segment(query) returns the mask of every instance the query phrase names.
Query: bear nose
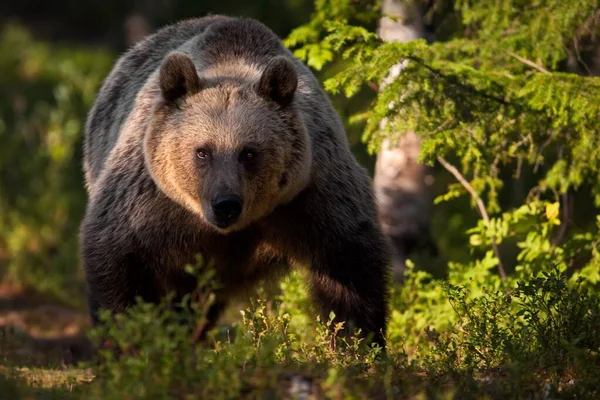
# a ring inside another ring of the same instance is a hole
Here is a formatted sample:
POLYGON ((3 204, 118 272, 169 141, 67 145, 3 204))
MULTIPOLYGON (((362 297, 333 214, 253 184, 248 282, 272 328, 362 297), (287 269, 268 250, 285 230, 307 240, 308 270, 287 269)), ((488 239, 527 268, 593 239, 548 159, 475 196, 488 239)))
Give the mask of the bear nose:
POLYGON ((212 202, 212 208, 217 220, 217 225, 222 228, 224 228, 235 222, 241 213, 242 209, 242 202, 240 197, 236 195, 223 195, 215 198, 212 202))

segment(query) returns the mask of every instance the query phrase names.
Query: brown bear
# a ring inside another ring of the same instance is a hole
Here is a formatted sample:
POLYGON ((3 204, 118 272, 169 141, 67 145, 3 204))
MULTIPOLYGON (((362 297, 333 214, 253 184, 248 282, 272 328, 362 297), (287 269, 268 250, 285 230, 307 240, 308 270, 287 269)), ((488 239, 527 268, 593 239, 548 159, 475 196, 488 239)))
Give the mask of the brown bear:
POLYGON ((344 128, 328 97, 308 68, 291 54, 272 31, 254 19, 214 16, 183 21, 164 28, 135 45, 120 58, 102 86, 85 126, 84 167, 89 200, 81 229, 82 258, 88 285, 88 298, 91 320, 97 324, 99 308, 121 313, 134 303, 137 296, 148 302, 158 302, 171 291, 179 298, 193 291, 197 281, 183 269, 200 254, 212 262, 222 288, 217 291, 217 302, 209 312, 211 328, 230 299, 263 280, 276 278, 290 268, 305 267, 309 272, 311 293, 318 309, 327 316, 332 310, 338 320, 350 323, 383 347, 387 315, 388 245, 379 227, 370 179, 351 153, 344 128))

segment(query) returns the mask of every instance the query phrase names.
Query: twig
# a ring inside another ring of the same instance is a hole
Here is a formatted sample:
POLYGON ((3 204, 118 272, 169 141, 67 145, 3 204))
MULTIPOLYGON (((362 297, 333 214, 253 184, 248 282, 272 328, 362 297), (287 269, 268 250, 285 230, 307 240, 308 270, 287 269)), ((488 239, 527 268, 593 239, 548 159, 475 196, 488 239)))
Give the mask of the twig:
MULTIPOLYGON (((490 220, 485 205, 480 197, 477 193, 456 167, 447 162, 443 157, 438 157, 437 159, 443 167, 451 173, 471 195, 474 198, 480 213, 485 223, 489 228, 490 220)), ((491 238, 491 242, 493 250, 498 260, 498 270, 502 281, 506 281, 506 275, 500 256, 499 248, 493 238, 491 238)))
POLYGON ((519 156, 517 160, 517 167, 514 175, 513 176, 514 179, 516 180, 520 179, 521 175, 521 171, 523 162, 523 160, 521 156, 519 156))
POLYGON ((518 60, 525 64, 530 66, 535 69, 547 75, 551 75, 551 73, 547 70, 537 64, 510 51, 507 51, 507 55, 508 54, 518 60))
POLYGON ((370 88, 376 93, 380 92, 379 91, 379 88, 377 84, 374 82, 368 82, 368 84, 369 88, 370 88))
POLYGON ((581 54, 579 47, 579 42, 577 38, 573 38, 573 47, 577 60, 579 63, 584 68, 587 75, 592 75, 592 72, 590 68, 586 62, 582 59, 581 54))
POLYGON ((551 143, 555 136, 556 132, 555 130, 552 130, 548 138, 539 148, 535 157, 535 163, 533 168, 533 172, 536 174, 541 164, 540 156, 541 156, 547 146, 551 143))

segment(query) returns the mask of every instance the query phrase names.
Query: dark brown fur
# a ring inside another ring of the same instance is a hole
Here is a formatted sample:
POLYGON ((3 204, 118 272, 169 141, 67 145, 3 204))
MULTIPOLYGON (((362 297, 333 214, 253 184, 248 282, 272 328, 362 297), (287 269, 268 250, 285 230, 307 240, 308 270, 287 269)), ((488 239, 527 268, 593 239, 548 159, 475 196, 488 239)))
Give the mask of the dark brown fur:
MULTIPOLYGON (((351 155, 342 123, 313 74, 283 46, 274 33, 255 20, 214 16, 186 21, 165 28, 144 40, 122 56, 104 83, 87 122, 84 161, 89 202, 81 229, 82 256, 89 288, 89 310, 95 323, 99 307, 122 313, 132 304, 136 295, 155 303, 171 290, 181 297, 195 288, 195 281, 181 268, 199 253, 213 261, 221 284, 216 310, 221 310, 228 300, 260 282, 285 273, 289 267, 305 266, 310 272, 310 287, 317 308, 325 315, 334 310, 338 320, 350 321, 383 345, 387 318, 388 248, 377 222, 374 200, 368 176, 351 155), (222 193, 238 193, 245 203, 239 221, 224 230, 213 226, 209 200, 222 193), (244 165, 236 158, 250 144, 257 153, 256 159, 244 165), (190 153, 204 147, 211 160, 200 161, 190 153)), ((219 317, 215 311, 211 324, 219 317)))

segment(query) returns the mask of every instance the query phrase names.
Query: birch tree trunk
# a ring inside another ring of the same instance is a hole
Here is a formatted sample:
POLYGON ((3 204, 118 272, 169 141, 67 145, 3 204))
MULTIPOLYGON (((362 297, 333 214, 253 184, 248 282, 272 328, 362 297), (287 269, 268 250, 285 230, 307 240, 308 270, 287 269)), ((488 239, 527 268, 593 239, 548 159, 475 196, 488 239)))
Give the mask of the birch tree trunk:
MULTIPOLYGON (((400 139, 393 142, 385 139, 378 154, 374 179, 374 187, 378 202, 380 225, 392 244, 392 268, 394 280, 402 281, 407 258, 416 247, 425 243, 430 244, 429 229, 429 209, 431 201, 428 191, 426 167, 418 162, 420 147, 420 138, 413 132, 406 132, 400 139)), ((405 42, 425 37, 425 29, 423 23, 422 12, 414 0, 384 0, 382 8, 383 15, 380 21, 378 33, 383 40, 405 42), (395 16, 395 20, 384 16, 386 15, 395 16)), ((397 76, 401 72, 403 60, 391 69, 389 79, 397 76)))

